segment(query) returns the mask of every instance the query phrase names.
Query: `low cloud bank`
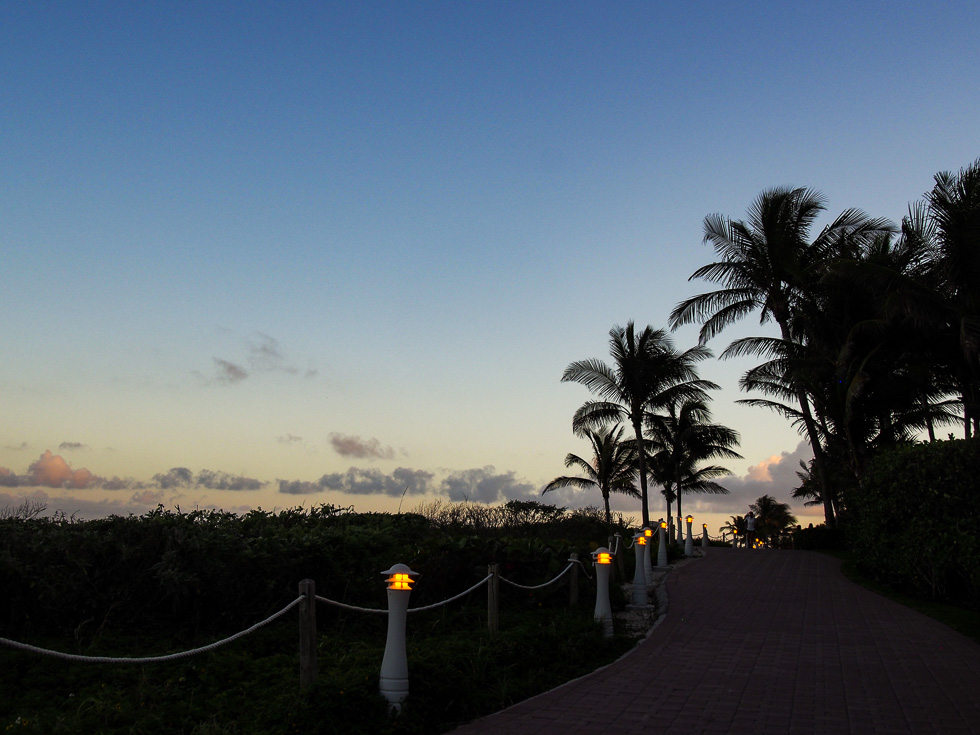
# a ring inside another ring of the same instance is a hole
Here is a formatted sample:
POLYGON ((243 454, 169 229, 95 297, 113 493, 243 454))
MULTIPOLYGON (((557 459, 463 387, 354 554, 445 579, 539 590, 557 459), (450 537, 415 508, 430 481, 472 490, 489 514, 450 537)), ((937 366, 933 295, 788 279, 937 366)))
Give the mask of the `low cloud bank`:
POLYGON ((0 467, 0 487, 38 487, 82 490, 89 489, 99 489, 112 491, 161 489, 166 490, 179 488, 186 489, 200 488, 218 490, 249 491, 259 490, 270 483, 253 478, 205 469, 195 474, 188 468, 179 467, 154 475, 150 482, 144 482, 129 478, 105 478, 94 474, 86 468, 73 469, 63 457, 47 450, 30 465, 26 473, 20 476, 8 468, 0 467))
POLYGON ((492 465, 487 467, 447 472, 445 476, 437 481, 435 473, 401 467, 388 474, 377 469, 352 467, 343 473, 329 473, 314 482, 295 480, 279 480, 279 492, 287 494, 304 495, 328 491, 357 495, 383 495, 399 497, 405 494, 412 495, 431 494, 445 496, 454 501, 469 501, 489 504, 508 500, 536 498, 539 492, 532 484, 519 480, 513 471, 498 473, 492 465))

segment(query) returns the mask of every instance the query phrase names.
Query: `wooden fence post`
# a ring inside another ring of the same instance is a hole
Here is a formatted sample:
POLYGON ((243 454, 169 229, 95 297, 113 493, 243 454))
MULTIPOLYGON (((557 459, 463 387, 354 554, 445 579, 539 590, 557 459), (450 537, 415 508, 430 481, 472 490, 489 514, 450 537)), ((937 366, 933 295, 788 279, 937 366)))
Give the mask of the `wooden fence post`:
POLYGON ((615 577, 614 582, 617 584, 621 584, 625 579, 625 570, 623 558, 623 554, 620 551, 620 544, 616 543, 617 539, 611 535, 608 539, 608 543, 607 548, 610 549, 616 548, 616 552, 614 556, 615 564, 615 577))
POLYGON ((488 565, 488 574, 492 575, 488 581, 488 628, 491 636, 495 635, 498 631, 499 625, 499 588, 498 565, 494 563, 488 565))
POLYGON ((578 603, 579 586, 578 583, 578 560, 579 556, 577 552, 570 553, 570 558, 573 568, 570 572, 569 587, 569 607, 575 607, 578 603))
POLYGON ((299 603, 300 663, 300 672, 301 688, 305 690, 313 686, 317 676, 317 638, 316 615, 315 582, 310 579, 305 579, 299 582, 299 593, 304 599, 299 603))

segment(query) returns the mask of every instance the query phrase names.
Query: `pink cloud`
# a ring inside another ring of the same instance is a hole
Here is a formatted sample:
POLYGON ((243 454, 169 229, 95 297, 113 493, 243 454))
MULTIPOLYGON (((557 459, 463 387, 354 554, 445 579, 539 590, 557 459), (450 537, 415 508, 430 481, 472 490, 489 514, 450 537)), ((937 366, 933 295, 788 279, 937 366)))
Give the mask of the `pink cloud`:
POLYGON ((61 456, 52 454, 50 450, 46 450, 39 459, 32 463, 28 470, 28 478, 32 485, 56 488, 60 487, 85 488, 97 478, 87 469, 72 470, 68 464, 61 456))
POLYGON ((772 482, 773 480, 770 467, 777 466, 787 457, 787 452, 780 455, 774 455, 767 459, 763 460, 757 464, 750 467, 747 472, 747 479, 758 482, 772 482))

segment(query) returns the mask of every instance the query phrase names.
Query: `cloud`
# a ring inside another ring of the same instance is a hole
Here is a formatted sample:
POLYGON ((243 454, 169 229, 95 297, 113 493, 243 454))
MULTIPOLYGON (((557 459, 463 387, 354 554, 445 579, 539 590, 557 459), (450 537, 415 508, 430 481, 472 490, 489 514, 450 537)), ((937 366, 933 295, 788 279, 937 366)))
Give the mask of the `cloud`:
POLYGON ((23 442, 19 445, 6 445, 4 448, 11 451, 25 451, 30 448, 27 442, 23 442))
POLYGON ((317 375, 317 370, 312 365, 303 371, 292 361, 288 357, 278 341, 273 337, 263 332, 255 332, 244 340, 244 360, 233 360, 216 357, 212 357, 217 369, 216 375, 212 379, 207 379, 195 370, 194 374, 204 379, 205 383, 227 385, 239 383, 258 373, 284 373, 295 376, 302 372, 304 378, 311 378, 317 375))
POLYGON ((286 359, 277 340, 265 333, 256 332, 251 339, 247 340, 248 361, 252 369, 263 372, 274 372, 279 371, 291 374, 296 374, 300 371, 286 359))
POLYGON ((260 489, 268 483, 249 477, 204 469, 195 475, 190 469, 183 467, 176 467, 164 473, 159 473, 153 476, 153 482, 162 489, 185 488, 203 488, 217 490, 230 490, 235 491, 260 489))
POLYGON ((39 459, 32 463, 28 469, 27 479, 30 485, 56 488, 67 487, 81 489, 95 483, 97 479, 90 471, 84 468, 73 470, 61 456, 52 454, 50 450, 46 450, 39 459))
POLYGON ((306 494, 311 494, 320 492, 324 489, 318 483, 301 481, 290 481, 278 479, 280 493, 297 495, 306 494))
POLYGON ((297 436, 287 433, 286 435, 277 437, 277 441, 281 444, 288 445, 298 443, 302 441, 302 437, 297 436))
POLYGON ((144 483, 139 482, 132 478, 120 478, 116 476, 110 479, 103 479, 98 485, 103 489, 113 491, 135 489, 141 489, 145 487, 144 483))
POLYGON ((266 483, 253 478, 232 475, 222 472, 217 472, 205 469, 200 471, 196 479, 196 486, 219 490, 257 490, 262 488, 266 483))
POLYGON ((383 495, 398 497, 406 493, 413 495, 423 494, 431 490, 434 474, 428 471, 399 467, 389 474, 375 468, 365 468, 351 467, 346 472, 325 474, 315 482, 278 480, 280 493, 291 494, 310 494, 318 492, 331 491, 361 495, 383 495))
POLYGON ((538 493, 532 485, 517 480, 514 472, 496 473, 493 465, 485 467, 453 472, 440 483, 440 493, 445 494, 453 501, 469 500, 475 502, 492 503, 504 500, 529 499, 537 497, 538 493))
POLYGON ((193 483, 193 473, 188 468, 178 467, 170 469, 168 472, 154 475, 152 479, 162 488, 166 489, 178 487, 190 487, 193 483))
MULTIPOLYGON (((716 480, 729 491, 729 495, 711 495, 689 494, 683 499, 685 511, 722 511, 741 515, 762 495, 771 495, 781 502, 795 503, 802 509, 802 503, 792 500, 792 490, 800 484, 797 474, 800 459, 807 463, 812 459, 812 451, 806 441, 801 441, 792 452, 786 451, 763 460, 749 468, 743 477, 731 475, 716 480)), ((655 496, 662 503, 662 497, 655 486, 651 486, 651 507, 655 496)))
POLYGON ((246 379, 249 374, 244 368, 234 363, 213 356, 213 360, 217 367, 217 374, 213 381, 222 384, 228 385, 240 382, 246 379))
POLYGON ((131 502, 140 505, 151 506, 155 506, 163 503, 165 498, 165 494, 163 490, 144 490, 134 493, 131 497, 131 502))
POLYGON ((393 459, 395 454, 394 449, 389 446, 384 448, 378 439, 374 438, 365 440, 357 436, 350 436, 332 432, 330 436, 330 441, 335 451, 342 456, 364 459, 366 458, 393 459))
POLYGON ((63 442, 58 446, 59 450, 78 450, 87 448, 87 445, 77 442, 63 442))
POLYGON ((6 467, 0 467, 0 487, 16 487, 20 485, 20 481, 19 477, 6 467))

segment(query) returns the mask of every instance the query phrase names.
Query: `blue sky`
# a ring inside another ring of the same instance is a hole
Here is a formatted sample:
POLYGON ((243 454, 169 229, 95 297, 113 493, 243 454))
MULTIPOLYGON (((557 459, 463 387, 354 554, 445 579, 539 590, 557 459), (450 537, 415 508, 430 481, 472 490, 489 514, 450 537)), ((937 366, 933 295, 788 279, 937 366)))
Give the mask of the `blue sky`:
MULTIPOLYGON (((588 394, 558 379, 571 360, 607 356, 608 331, 615 323, 663 326, 674 303, 709 286, 686 278, 713 255, 701 240, 705 214, 742 217, 755 196, 773 185, 811 186, 826 195, 830 216, 850 206, 897 221, 941 170, 960 169, 979 156, 978 5, 863 2, 809 4, 689 2, 668 9, 657 3, 31 3, 0 4, 0 314, 0 465, 8 474, 0 506, 30 495, 71 513, 138 512, 157 503, 241 508, 336 502, 367 510, 405 508, 437 497, 494 500, 529 496, 563 470, 564 453, 587 449, 570 431, 571 415, 588 394), (38 485, 35 470, 50 463, 94 476, 83 489, 38 485)), ((741 363, 711 361, 702 372, 723 385, 714 402, 715 418, 742 432, 744 461, 731 463, 733 496, 684 506, 712 518, 740 512, 763 491, 789 501, 800 438, 780 417, 735 405, 741 363)), ((761 331, 752 320, 709 345, 718 353, 734 337, 761 331)), ((694 344, 692 328, 675 333, 678 348, 694 344)), ((599 498, 553 497, 573 506, 599 498)))

